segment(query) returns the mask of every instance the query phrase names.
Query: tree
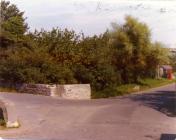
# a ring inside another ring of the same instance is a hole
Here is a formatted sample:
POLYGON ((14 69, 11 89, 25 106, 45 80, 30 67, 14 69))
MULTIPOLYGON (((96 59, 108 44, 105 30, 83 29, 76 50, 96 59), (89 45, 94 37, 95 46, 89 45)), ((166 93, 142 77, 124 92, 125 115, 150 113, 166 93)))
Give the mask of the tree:
POLYGON ((109 45, 108 46, 109 36, 108 32, 105 32, 105 33, 98 36, 88 37, 82 39, 79 44, 78 43, 80 49, 79 58, 77 62, 73 68, 75 75, 76 79, 78 79, 79 83, 91 83, 93 89, 98 90, 102 90, 106 88, 109 88, 113 86, 118 84, 118 75, 119 74, 115 73, 114 68, 111 64, 111 49, 109 45))
POLYGON ((161 43, 160 42, 156 42, 154 43, 153 43, 151 48, 150 49, 149 53, 146 54, 146 69, 149 70, 145 72, 146 76, 151 76, 149 77, 156 78, 154 77, 158 78, 159 76, 158 72, 160 64, 161 65, 169 64, 169 53, 165 46, 161 43))
POLYGON ((176 53, 174 53, 170 55, 170 63, 173 67, 174 71, 176 71, 176 53))
POLYGON ((151 45, 150 35, 150 31, 147 25, 130 16, 126 16, 126 22, 122 25, 113 24, 113 29, 111 33, 111 40, 110 42, 114 49, 113 61, 116 66, 117 71, 120 71, 124 83, 134 82, 136 83, 144 74, 144 73, 146 66, 146 55, 148 52, 151 45))
POLYGON ((0 47, 5 47, 5 48, 9 46, 14 46, 14 42, 15 43, 22 41, 23 36, 26 31, 27 31, 28 27, 26 23, 25 23, 24 12, 20 12, 16 5, 12 4, 11 5, 9 1, 6 1, 2 0, 0 4, 1 6, 0 12, 1 14, 0 18, 1 22, 0 21, 1 30, 0 37, 1 43, 0 47))
POLYGON ((44 83, 42 84, 51 83, 58 83, 62 84, 71 83, 76 83, 76 80, 74 79, 74 75, 71 70, 66 67, 59 64, 55 61, 52 58, 49 54, 42 50, 42 48, 30 50, 30 49, 24 47, 22 48, 17 48, 14 50, 10 50, 8 58, 1 60, 0 67, 0 76, 3 81, 11 83, 44 83))

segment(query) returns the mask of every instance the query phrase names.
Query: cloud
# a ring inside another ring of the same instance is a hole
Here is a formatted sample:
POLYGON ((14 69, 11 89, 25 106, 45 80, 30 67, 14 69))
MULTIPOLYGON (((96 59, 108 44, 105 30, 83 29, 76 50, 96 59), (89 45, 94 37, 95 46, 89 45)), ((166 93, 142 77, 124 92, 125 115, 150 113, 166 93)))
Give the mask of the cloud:
POLYGON ((17 4, 21 10, 25 11, 25 16, 28 17, 27 21, 32 30, 36 28, 38 29, 43 28, 50 29, 54 27, 68 28, 76 30, 77 32, 84 31, 88 35, 98 34, 103 32, 109 27, 111 22, 123 22, 125 14, 131 15, 138 18, 139 20, 147 23, 152 30, 154 40, 162 41, 167 43, 165 44, 175 44, 176 28, 176 11, 175 9, 176 5, 176 1, 172 0, 83 0, 38 0, 22 0, 24 1, 18 0, 9 0, 13 3, 17 4))

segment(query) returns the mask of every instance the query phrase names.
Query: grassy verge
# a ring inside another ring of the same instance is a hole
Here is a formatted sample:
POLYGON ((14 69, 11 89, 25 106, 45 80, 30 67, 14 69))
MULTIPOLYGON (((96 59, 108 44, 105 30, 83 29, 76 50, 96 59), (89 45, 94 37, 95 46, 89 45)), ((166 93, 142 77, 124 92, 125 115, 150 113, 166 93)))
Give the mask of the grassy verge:
POLYGON ((153 88, 157 87, 162 86, 176 82, 175 81, 175 80, 161 79, 146 79, 141 81, 142 85, 141 86, 141 90, 150 89, 148 88, 153 88))
POLYGON ((0 130, 5 129, 6 125, 5 121, 2 119, 0 119, 0 130))
POLYGON ((108 89, 106 89, 103 91, 97 92, 93 92, 92 97, 93 99, 98 98, 105 98, 118 96, 132 93, 134 92, 147 90, 153 88, 162 86, 176 82, 174 80, 162 79, 144 79, 146 80, 141 80, 139 84, 132 84, 120 85, 120 86, 108 89))
POLYGON ((5 129, 6 124, 3 116, 3 112, 1 108, 0 109, 0 130, 5 129))
POLYGON ((13 88, 0 87, 0 92, 15 92, 17 91, 13 88))

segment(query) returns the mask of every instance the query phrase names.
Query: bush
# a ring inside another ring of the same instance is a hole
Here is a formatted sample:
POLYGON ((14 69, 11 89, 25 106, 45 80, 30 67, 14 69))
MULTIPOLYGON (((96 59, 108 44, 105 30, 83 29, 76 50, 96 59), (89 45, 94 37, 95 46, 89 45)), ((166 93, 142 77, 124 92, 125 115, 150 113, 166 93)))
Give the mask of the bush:
POLYGON ((118 95, 117 92, 116 88, 114 87, 109 87, 102 90, 98 91, 93 90, 92 93, 92 95, 91 95, 93 99, 99 98, 103 98, 114 97, 118 95))
POLYGON ((74 75, 70 69, 65 66, 60 65, 53 61, 51 57, 45 53, 40 52, 36 51, 26 50, 26 48, 24 49, 17 49, 13 54, 12 51, 7 59, 1 60, 0 67, 0 77, 8 82, 17 83, 45 83, 43 84, 50 83, 76 83, 76 80, 74 79, 74 75))

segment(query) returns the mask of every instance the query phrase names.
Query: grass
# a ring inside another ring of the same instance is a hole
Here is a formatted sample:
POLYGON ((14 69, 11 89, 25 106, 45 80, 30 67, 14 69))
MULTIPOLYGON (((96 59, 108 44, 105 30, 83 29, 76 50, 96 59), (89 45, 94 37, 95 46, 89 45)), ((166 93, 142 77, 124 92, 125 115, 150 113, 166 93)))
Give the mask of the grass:
POLYGON ((0 128, 2 128, 6 126, 5 120, 1 119, 0 120, 0 128))
POLYGON ((4 120, 0 120, 0 130, 2 130, 6 129, 6 124, 4 120))
POLYGON ((12 88, 0 87, 0 92, 16 92, 16 89, 12 88))
POLYGON ((3 111, 0 107, 0 130, 4 129, 6 125, 6 123, 3 116, 3 111))
POLYGON ((146 80, 142 80, 141 83, 142 83, 141 90, 150 89, 148 88, 153 88, 157 87, 162 86, 176 82, 175 81, 175 80, 161 79, 144 79, 146 80))
POLYGON ((98 98, 105 98, 118 96, 132 93, 134 92, 147 90, 153 88, 162 86, 176 82, 174 80, 162 79, 143 79, 145 80, 141 80, 138 84, 128 84, 122 85, 108 89, 106 89, 103 91, 97 92, 93 92, 92 97, 93 99, 98 98))

